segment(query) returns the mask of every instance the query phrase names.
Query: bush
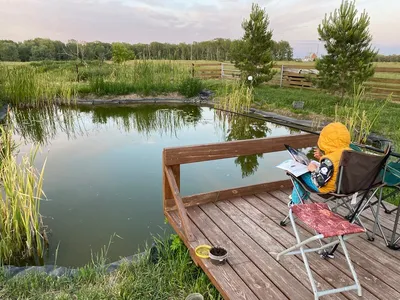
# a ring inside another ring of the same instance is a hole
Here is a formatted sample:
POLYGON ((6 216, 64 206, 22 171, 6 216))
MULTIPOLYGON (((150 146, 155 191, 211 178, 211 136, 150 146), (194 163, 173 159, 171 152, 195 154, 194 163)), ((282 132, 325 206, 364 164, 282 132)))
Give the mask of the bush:
POLYGON ((203 88, 203 84, 201 80, 197 78, 194 78, 186 77, 180 84, 178 88, 179 93, 184 96, 188 98, 193 97, 198 95, 203 88))

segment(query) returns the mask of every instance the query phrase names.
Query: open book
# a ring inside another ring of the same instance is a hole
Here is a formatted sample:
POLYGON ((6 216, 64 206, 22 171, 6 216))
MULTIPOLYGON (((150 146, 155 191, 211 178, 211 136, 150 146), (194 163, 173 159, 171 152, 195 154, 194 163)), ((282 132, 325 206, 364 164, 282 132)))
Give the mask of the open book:
POLYGON ((315 161, 311 161, 303 152, 299 151, 288 145, 285 145, 285 146, 289 153, 292 158, 292 159, 287 160, 278 165, 277 168, 279 168, 285 170, 289 172, 295 176, 298 177, 308 172, 308 167, 307 167, 311 162, 317 164, 315 165, 319 166, 319 163, 315 161))

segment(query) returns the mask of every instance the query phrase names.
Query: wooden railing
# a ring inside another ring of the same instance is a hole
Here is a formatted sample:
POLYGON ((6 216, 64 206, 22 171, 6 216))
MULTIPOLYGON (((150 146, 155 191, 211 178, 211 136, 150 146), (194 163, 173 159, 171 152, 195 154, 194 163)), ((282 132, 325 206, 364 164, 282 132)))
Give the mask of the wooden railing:
POLYGON ((236 197, 251 195, 256 193, 292 187, 290 180, 278 181, 258 184, 205 193, 183 197, 180 194, 180 165, 185 164, 231 158, 242 156, 266 153, 281 151, 285 150, 284 144, 289 144, 293 147, 298 148, 302 148, 316 145, 318 136, 311 134, 301 134, 297 135, 247 140, 210 144, 169 148, 163 149, 163 202, 164 212, 168 218, 168 211, 177 210, 180 217, 183 232, 188 241, 192 241, 194 238, 186 211, 186 207, 224 200, 236 197))

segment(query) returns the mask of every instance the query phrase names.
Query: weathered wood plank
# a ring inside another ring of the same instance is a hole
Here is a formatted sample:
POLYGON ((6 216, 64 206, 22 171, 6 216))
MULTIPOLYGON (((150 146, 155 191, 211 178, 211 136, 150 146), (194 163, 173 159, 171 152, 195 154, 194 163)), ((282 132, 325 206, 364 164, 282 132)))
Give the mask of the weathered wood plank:
POLYGON ((318 139, 318 135, 308 134, 298 134, 300 135, 295 135, 279 137, 245 140, 228 142, 211 144, 207 144, 192 146, 187 146, 172 148, 168 148, 164 149, 165 161, 165 165, 177 165, 198 162, 222 159, 248 155, 265 153, 285 150, 284 144, 290 143, 291 146, 295 148, 302 148, 315 145, 318 139))
MULTIPOLYGON (((233 188, 224 190, 205 193, 183 197, 182 200, 185 206, 186 207, 220 201, 221 200, 225 200, 234 197, 249 195, 256 193, 288 188, 292 185, 290 180, 284 180, 282 181, 270 182, 241 187, 233 188)), ((166 210, 175 210, 177 206, 171 206, 166 210)))
POLYGON ((290 299, 309 299, 312 297, 312 293, 307 289, 285 269, 281 267, 277 261, 272 256, 267 253, 246 234, 214 204, 201 205, 201 209, 198 207, 191 208, 196 214, 201 215, 203 211, 210 219, 215 220, 218 227, 241 249, 252 262, 260 268, 265 275, 290 299), (286 288, 290 285, 290 289, 286 288))
MULTIPOLYGON (((196 264, 200 266, 207 275, 210 280, 226 300, 232 299, 249 300, 259 300, 246 284, 239 276, 235 270, 228 264, 221 266, 214 266, 209 259, 202 259, 193 254, 196 247, 203 244, 210 244, 210 243, 197 227, 192 222, 193 232, 196 237, 196 241, 190 245, 186 240, 185 244, 191 251, 193 260, 195 260, 196 264)), ((171 225, 175 228, 176 224, 180 222, 180 220, 177 212, 170 212, 167 217, 171 225)), ((245 269, 247 264, 241 264, 245 269)), ((254 274, 254 278, 256 278, 258 274, 254 274)), ((179 230, 175 230, 179 235, 179 230)))
MULTIPOLYGON (((228 263, 239 275, 252 291, 261 299, 287 299, 281 291, 273 285, 273 284, 248 258, 218 227, 209 217, 196 206, 189 209, 189 215, 193 222, 194 231, 197 238, 197 229, 200 229, 209 242, 205 244, 217 246, 215 245, 222 245, 227 249, 229 254, 228 263)), ((217 277, 215 281, 219 281, 217 277)), ((194 244, 196 246, 200 244, 194 244)))
MULTIPOLYGON (((261 202, 260 205, 263 205, 262 200, 254 196, 248 196, 243 199, 236 199, 231 201, 232 205, 238 209, 242 214, 233 219, 242 222, 242 218, 250 220, 259 226, 265 232, 267 232, 271 239, 265 239, 265 234, 253 239, 262 244, 264 249, 275 255, 285 249, 293 245, 294 241, 293 236, 284 230, 266 215, 249 203, 251 201, 254 203, 261 202)), ((346 284, 352 284, 352 279, 348 276, 344 274, 341 270, 329 263, 329 261, 321 260, 318 255, 308 255, 310 266, 315 274, 314 275, 317 282, 318 288, 320 290, 342 287, 346 284)), ((280 264, 284 267, 307 286, 311 288, 304 265, 300 257, 292 256, 287 256, 282 258, 280 264)), ((332 295, 330 299, 336 299, 347 298, 355 300, 359 298, 355 292, 348 292, 348 293, 332 295)), ((378 299, 366 290, 363 295, 365 299, 378 299)), ((257 231, 253 230, 248 232, 249 235, 257 231)), ((217 204, 219 206, 226 202, 222 202, 217 204)))
POLYGON ((178 211, 180 217, 183 225, 183 229, 186 236, 189 242, 194 241, 194 236, 193 236, 189 222, 189 220, 187 216, 186 209, 183 204, 180 194, 179 188, 175 179, 174 173, 172 169, 172 168, 167 166, 165 169, 166 176, 174 198, 178 211))
MULTIPOLYGON (((387 299, 400 298, 400 293, 396 289, 400 288, 398 284, 399 275, 387 269, 373 259, 365 255, 352 247, 351 244, 347 243, 348 249, 350 253, 352 261, 361 282, 364 282, 363 287, 381 299, 387 299), (385 289, 385 294, 380 293, 385 289)), ((267 204, 268 202, 274 210, 279 214, 281 219, 284 217, 287 210, 287 206, 277 198, 266 193, 256 195, 267 204)), ((352 276, 346 262, 343 257, 341 251, 336 251, 335 258, 329 261, 342 270, 346 275, 352 276)), ((302 225, 300 222, 298 225, 299 233, 304 237, 315 234, 312 229, 302 225)), ((281 227, 281 228, 293 234, 291 226, 281 227)), ((274 220, 279 225, 279 218, 275 218, 274 220)), ((273 213, 270 208, 269 210, 269 215, 270 217, 273 213)))
POLYGON ((384 78, 373 77, 367 80, 369 81, 366 83, 371 82, 380 82, 385 83, 400 84, 400 79, 384 78))
MULTIPOLYGON (((163 196, 163 205, 164 211, 166 211, 175 206, 174 200, 173 198, 173 194, 168 181, 166 177, 165 170, 165 152, 163 149, 162 160, 162 166, 163 196)), ((179 189, 180 187, 180 165, 172 165, 170 166, 174 174, 174 177, 176 182, 178 186, 179 189)))
POLYGON ((400 73, 400 68, 383 67, 376 67, 375 69, 375 73, 380 73, 378 72, 385 73, 400 73))
MULTIPOLYGON (((241 198, 236 198, 229 201, 223 201, 216 204, 226 215, 267 252, 271 254, 274 257, 286 248, 281 245, 282 241, 274 239, 270 234, 271 231, 276 231, 285 232, 279 228, 277 228, 266 226, 260 226, 266 217, 261 212, 258 216, 250 213, 248 217, 247 215, 248 211, 241 211, 235 206, 237 202, 247 202, 241 198), (261 215, 263 216, 257 219, 261 215)), ((280 262, 281 266, 290 272, 294 277, 299 279, 308 290, 312 291, 311 286, 307 280, 308 276, 303 263, 297 256, 290 256, 280 262)), ((318 275, 315 277, 319 290, 332 289, 332 285, 328 284, 329 283, 318 275)), ((335 295, 333 296, 327 296, 326 299, 348 299, 341 295, 335 295)), ((335 281, 337 277, 331 275, 328 277, 330 281, 335 281)), ((247 203, 249 207, 255 210, 251 205, 247 203)))
POLYGON ((387 94, 400 95, 400 90, 398 89, 394 89, 382 88, 374 86, 372 87, 371 87, 370 91, 373 93, 387 94))

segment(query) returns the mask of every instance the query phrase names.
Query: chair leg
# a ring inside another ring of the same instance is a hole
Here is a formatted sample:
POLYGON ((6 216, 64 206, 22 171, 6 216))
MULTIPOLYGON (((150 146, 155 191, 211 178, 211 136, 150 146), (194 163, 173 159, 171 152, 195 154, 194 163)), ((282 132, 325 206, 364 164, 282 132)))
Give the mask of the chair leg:
MULTIPOLYGON (((302 244, 299 249, 301 253, 306 270, 308 276, 312 287, 312 290, 314 294, 314 300, 318 300, 319 299, 318 292, 312 273, 309 265, 307 257, 304 251, 304 247, 302 244)), ((290 220, 294 231, 297 243, 301 243, 302 242, 293 217, 292 211, 290 209, 289 214, 290 220)))
POLYGON ((356 285, 357 286, 357 290, 358 296, 362 297, 362 292, 360 282, 359 284, 358 278, 353 265, 350 258, 348 251, 342 236, 339 236, 340 243, 344 253, 349 267, 356 285))

